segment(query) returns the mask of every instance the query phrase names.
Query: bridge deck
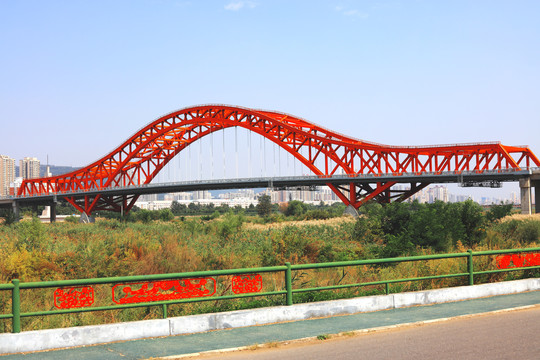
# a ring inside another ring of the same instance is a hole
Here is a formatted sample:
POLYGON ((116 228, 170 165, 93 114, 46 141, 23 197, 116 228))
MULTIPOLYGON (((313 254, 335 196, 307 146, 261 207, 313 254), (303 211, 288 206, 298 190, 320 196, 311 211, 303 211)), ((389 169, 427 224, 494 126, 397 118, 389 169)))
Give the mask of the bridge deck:
POLYGON ((336 175, 328 177, 320 176, 272 177, 209 180, 151 184, 138 186, 118 187, 102 189, 93 189, 86 191, 65 192, 56 194, 48 194, 25 197, 8 197, 0 198, 0 207, 11 207, 14 200, 21 205, 35 205, 52 203, 59 197, 72 196, 76 198, 101 194, 106 195, 136 195, 207 190, 215 190, 249 188, 293 188, 307 186, 323 186, 327 184, 342 185, 353 183, 360 184, 383 182, 394 182, 406 184, 413 183, 467 183, 472 182, 479 183, 493 181, 503 182, 514 181, 531 176, 534 170, 527 170, 515 171, 511 169, 507 171, 462 172, 458 174, 451 172, 415 174, 405 173, 401 174, 365 175, 354 176, 342 175, 336 175))

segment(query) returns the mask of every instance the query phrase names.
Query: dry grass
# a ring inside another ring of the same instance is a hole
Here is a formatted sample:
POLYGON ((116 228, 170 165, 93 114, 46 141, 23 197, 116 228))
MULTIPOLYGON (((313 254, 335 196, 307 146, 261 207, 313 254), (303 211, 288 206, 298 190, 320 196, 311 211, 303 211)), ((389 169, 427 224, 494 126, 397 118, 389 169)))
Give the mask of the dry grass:
POLYGON ((287 221, 276 223, 262 224, 258 224, 248 223, 244 224, 244 228, 247 229, 261 230, 281 228, 287 226, 308 226, 313 225, 318 226, 322 225, 333 226, 338 226, 343 223, 353 223, 357 220, 351 216, 344 216, 340 217, 323 220, 313 220, 291 221, 287 221))
POLYGON ((537 214, 530 214, 532 215, 524 214, 516 214, 505 217, 502 220, 501 218, 501 222, 504 222, 512 220, 516 220, 520 221, 527 220, 535 220, 540 221, 540 213, 535 213, 537 214))

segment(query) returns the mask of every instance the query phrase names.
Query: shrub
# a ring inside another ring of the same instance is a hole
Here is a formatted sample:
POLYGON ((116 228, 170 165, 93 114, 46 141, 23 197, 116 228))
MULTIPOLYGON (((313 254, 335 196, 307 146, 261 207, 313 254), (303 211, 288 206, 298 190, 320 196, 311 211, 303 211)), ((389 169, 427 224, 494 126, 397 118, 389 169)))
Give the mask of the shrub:
POLYGON ((174 219, 174 215, 171 210, 167 208, 168 209, 163 209, 159 211, 159 219, 162 221, 170 221, 174 219))
POLYGON ((232 234, 239 232, 242 226, 244 219, 242 215, 234 215, 231 211, 225 215, 223 219, 218 225, 218 235, 224 240, 228 240, 232 234))
POLYGON ((19 219, 12 210, 0 209, 0 218, 3 218, 3 222, 0 222, 4 225, 10 225, 16 223, 19 219))
POLYGON ((476 203, 471 200, 468 200, 460 204, 460 218, 462 223, 464 227, 464 233, 463 244, 468 246, 469 248, 473 248, 477 244, 484 238, 485 234, 484 223, 484 219, 482 209, 480 205, 476 203))
POLYGON ((137 220, 142 222, 144 223, 148 223, 154 219, 154 215, 152 211, 144 209, 142 209, 134 213, 137 215, 134 215, 137 220))
POLYGON ((16 244, 17 248, 21 250, 24 249, 30 250, 37 249, 42 249, 45 244, 46 236, 45 229, 39 218, 33 217, 31 221, 27 221, 21 222, 16 225, 19 234, 17 243, 16 244))
POLYGON ((72 215, 65 218, 65 220, 66 222, 71 223, 78 223, 79 221, 79 219, 75 216, 72 215))
POLYGON ((511 214, 513 209, 513 204, 502 204, 498 205, 493 205, 487 213, 486 216, 487 221, 492 222, 494 222, 507 216, 511 214))
POLYGON ((331 217, 329 213, 327 211, 318 209, 314 209, 316 210, 311 210, 307 211, 305 215, 305 219, 310 220, 321 220, 328 219, 331 217))
POLYGON ((517 228, 516 234, 515 236, 518 241, 523 244, 529 244, 534 243, 538 241, 540 237, 540 221, 526 220, 520 223, 517 228))
POLYGON ((287 209, 286 207, 285 211, 285 215, 288 216, 299 217, 303 215, 307 210, 307 205, 304 203, 300 201, 296 200, 293 200, 288 203, 287 209))

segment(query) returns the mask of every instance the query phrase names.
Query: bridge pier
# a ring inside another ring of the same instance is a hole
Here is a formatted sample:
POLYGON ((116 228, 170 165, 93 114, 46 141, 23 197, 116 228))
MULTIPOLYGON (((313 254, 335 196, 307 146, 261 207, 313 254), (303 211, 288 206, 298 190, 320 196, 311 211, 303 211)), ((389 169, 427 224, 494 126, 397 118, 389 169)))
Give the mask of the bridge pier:
POLYGON ((56 201, 53 201, 50 206, 50 223, 52 223, 56 222, 56 205, 57 205, 56 201))
POLYGON ((344 212, 344 214, 350 215, 356 219, 359 217, 359 214, 357 210, 353 206, 349 204, 346 208, 344 212))
POLYGON ((95 218, 89 215, 84 212, 82 212, 80 217, 79 220, 80 223, 93 223, 95 222, 95 218))
POLYGON ((531 181, 530 176, 526 178, 520 179, 519 182, 521 193, 521 213, 524 214, 531 214, 532 212, 532 206, 531 185, 531 181))
POLYGON ((17 201, 13 201, 12 206, 13 211, 14 215, 15 222, 18 222, 19 220, 19 209, 20 211, 19 204, 18 205, 17 201))
POLYGON ((531 178, 520 179, 521 201, 521 214, 532 214, 532 203, 533 195, 532 193, 534 188, 534 193, 535 213, 540 213, 540 179, 535 179, 539 176, 534 176, 531 178))
POLYGON ((535 181, 531 181, 531 184, 534 189, 535 209, 535 213, 540 213, 540 180, 533 180, 535 181))

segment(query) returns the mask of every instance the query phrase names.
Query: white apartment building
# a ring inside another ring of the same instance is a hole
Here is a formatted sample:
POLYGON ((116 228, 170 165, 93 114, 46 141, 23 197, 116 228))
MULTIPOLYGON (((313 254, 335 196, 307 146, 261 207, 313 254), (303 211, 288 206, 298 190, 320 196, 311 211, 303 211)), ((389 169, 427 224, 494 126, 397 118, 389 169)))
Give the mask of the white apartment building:
POLYGON ((431 190, 430 197, 430 202, 434 202, 439 201, 448 202, 449 200, 447 187, 443 186, 434 186, 434 187, 429 190, 431 190))
POLYGON ((19 176, 25 179, 40 178, 40 161, 36 158, 26 157, 20 161, 19 172, 19 176))
POLYGON ((231 200, 232 199, 257 199, 257 197, 253 189, 239 189, 239 190, 235 192, 231 192, 220 194, 217 196, 221 199, 231 200))
POLYGON ((194 190, 192 199, 196 201, 205 200, 209 200, 213 198, 208 190, 203 190, 201 191, 195 191, 194 190))
POLYGON ((418 200, 419 203, 433 203, 437 201, 449 202, 450 198, 447 186, 434 186, 422 190, 412 195, 408 200, 411 201, 418 200))
POLYGON ((302 201, 308 203, 314 203, 319 204, 321 201, 328 204, 341 201, 338 197, 330 188, 325 186, 321 187, 318 187, 314 190, 299 189, 299 190, 294 189, 282 190, 274 190, 268 189, 263 193, 270 196, 272 203, 279 203, 288 202, 293 200, 297 200, 302 201))
POLYGON ((10 185, 15 179, 15 160, 6 155, 0 155, 0 196, 5 196, 10 195, 9 192, 10 185))

